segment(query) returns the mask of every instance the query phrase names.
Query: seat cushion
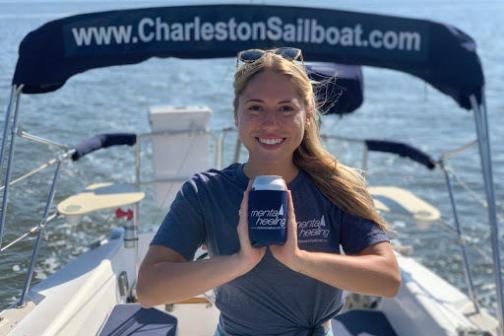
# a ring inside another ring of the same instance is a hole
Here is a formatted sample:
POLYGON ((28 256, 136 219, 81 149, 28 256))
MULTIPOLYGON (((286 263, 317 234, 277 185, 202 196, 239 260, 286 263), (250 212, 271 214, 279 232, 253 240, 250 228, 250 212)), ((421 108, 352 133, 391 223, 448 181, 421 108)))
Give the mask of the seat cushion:
POLYGON ((332 321, 333 334, 340 336, 397 336, 397 335, 384 314, 380 311, 364 310, 351 310, 335 317, 332 321))
POLYGON ((99 336, 132 336, 136 335, 149 336, 176 336, 177 318, 153 308, 146 309, 137 304, 120 304, 115 306, 99 336))

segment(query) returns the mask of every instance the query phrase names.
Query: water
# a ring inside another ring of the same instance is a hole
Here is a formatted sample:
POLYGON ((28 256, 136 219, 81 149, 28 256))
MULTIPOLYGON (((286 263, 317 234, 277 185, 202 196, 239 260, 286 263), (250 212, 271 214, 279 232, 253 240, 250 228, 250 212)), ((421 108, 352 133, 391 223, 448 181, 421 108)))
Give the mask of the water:
MULTIPOLYGON (((94 134, 108 132, 148 132, 147 112, 150 105, 163 104, 179 105, 200 104, 209 106, 214 110, 213 129, 231 126, 233 60, 192 61, 152 59, 139 65, 93 70, 72 78, 60 91, 45 95, 23 96, 21 103, 21 126, 32 133, 63 143, 73 145, 94 134)), ((475 138, 472 113, 460 110, 452 101, 411 76, 392 71, 366 68, 364 72, 366 101, 361 110, 350 117, 341 119, 328 116, 324 121, 324 129, 334 134, 363 138, 392 139, 413 144, 435 157, 475 138)), ((486 77, 488 106, 494 166, 495 193, 500 204, 499 213, 503 217, 504 183, 504 134, 502 130, 504 102, 501 92, 504 85, 504 29, 501 23, 504 18, 504 4, 497 1, 358 1, 335 1, 341 8, 430 19, 454 25, 471 35, 477 42, 486 77)), ((151 6, 157 3, 132 2, 116 3, 74 2, 0 2, 0 107, 5 110, 10 90, 10 82, 16 60, 17 46, 25 34, 49 20, 73 14, 124 7, 151 6)), ((57 270, 60 266, 86 249, 86 245, 104 236, 117 224, 107 211, 73 225, 60 218, 50 223, 45 232, 35 276, 36 282, 57 270)), ((415 258, 465 291, 461 267, 461 257, 454 238, 437 224, 424 229, 399 218, 391 218, 400 241, 415 248, 415 258)), ((393 184, 407 188, 440 208, 447 222, 451 224, 449 202, 441 173, 428 171, 420 166, 402 159, 381 154, 370 154, 369 184, 393 184)), ((55 199, 56 203, 96 181, 133 181, 133 155, 130 148, 119 148, 90 155, 79 162, 64 165, 60 183, 55 199)), ((470 256, 476 288, 482 305, 495 312, 495 300, 491 261, 481 256, 475 247, 490 255, 489 231, 486 212, 479 203, 457 186, 457 199, 464 231, 471 240, 470 256)), ((47 181, 52 177, 49 171, 36 178, 22 183, 12 190, 4 242, 10 241, 38 223, 49 188, 47 181)), ((0 260, 0 309, 14 302, 20 293, 34 239, 30 238, 3 253, 0 260)), ((13 176, 39 165, 55 155, 55 150, 18 139, 13 176)), ((464 180, 482 196, 477 153, 475 148, 448 162, 464 180)), ((343 162, 359 165, 361 157, 361 147, 332 141, 328 144, 343 162)), ((142 207, 142 230, 157 228, 165 212, 155 208, 148 196, 142 207)), ((148 162, 142 168, 143 175, 148 176, 152 168, 148 162)), ((150 157, 150 148, 147 143, 145 160, 150 157)))

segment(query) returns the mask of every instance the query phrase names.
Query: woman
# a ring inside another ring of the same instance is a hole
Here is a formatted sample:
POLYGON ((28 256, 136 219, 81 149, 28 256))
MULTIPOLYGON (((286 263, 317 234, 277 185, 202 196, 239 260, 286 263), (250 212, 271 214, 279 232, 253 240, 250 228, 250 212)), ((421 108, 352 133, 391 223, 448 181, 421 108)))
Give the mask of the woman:
POLYGON ((234 86, 235 90, 234 113, 240 139, 248 150, 249 158, 245 164, 234 164, 220 171, 212 170, 196 175, 183 185, 153 241, 140 269, 137 292, 139 300, 144 306, 180 301, 216 287, 216 304, 221 313, 216 335, 322 335, 330 333, 330 320, 342 307, 342 290, 389 297, 395 296, 400 284, 400 275, 396 259, 385 234, 386 225, 373 208, 372 201, 359 174, 337 162, 320 144, 317 113, 312 85, 302 65, 296 61, 301 51, 290 47, 264 51, 256 49, 239 53, 239 60, 243 61, 236 71, 234 86), (289 185, 289 208, 288 237, 285 245, 256 248, 251 246, 248 235, 247 210, 249 183, 256 175, 281 175, 289 185), (211 258, 192 262, 195 251, 203 244, 207 244, 211 258), (341 245, 346 255, 339 254, 341 245))

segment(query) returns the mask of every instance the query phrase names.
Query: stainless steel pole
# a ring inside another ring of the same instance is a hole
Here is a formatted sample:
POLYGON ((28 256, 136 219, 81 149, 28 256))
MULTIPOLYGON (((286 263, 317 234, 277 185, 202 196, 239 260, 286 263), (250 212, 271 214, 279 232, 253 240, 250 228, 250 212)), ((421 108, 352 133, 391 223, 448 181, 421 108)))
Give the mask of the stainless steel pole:
MULTIPOLYGON (((8 131, 10 123, 10 116, 13 104, 15 100, 16 95, 15 94, 15 86, 12 86, 11 93, 8 106, 5 115, 3 134, 1 147, 0 154, 0 177, 3 177, 4 156, 5 146, 7 142, 8 131)), ((6 213, 6 208, 4 207, 2 201, 2 216, 0 220, 0 249, 2 245, 4 223, 5 219, 3 214, 6 213)), ((5 186, 10 182, 6 179, 4 179, 3 184, 5 186)), ((3 198, 5 200, 5 194, 3 198)))
POLYGON ((499 237, 494 194, 492 166, 489 139, 489 134, 486 111, 486 105, 483 92, 483 99, 481 107, 478 103, 474 95, 470 97, 471 104, 474 113, 481 163, 485 187, 488 209, 489 222, 491 230, 491 238, 493 265, 495 282, 497 294, 497 312, 499 323, 499 334, 504 336, 504 311, 503 288, 501 270, 501 265, 499 245, 499 237))
MULTIPOLYGON (((140 202, 138 202, 133 205, 134 210, 133 215, 133 228, 129 227, 130 223, 126 223, 124 238, 124 248, 133 252, 132 268, 133 275, 131 273, 132 280, 131 282, 133 289, 136 285, 140 262, 139 258, 138 237, 138 230, 140 219, 140 202)), ((141 136, 137 134, 135 148, 135 187, 137 191, 140 190, 141 176, 141 136)), ((126 302, 132 294, 131 292, 126 294, 126 302)))
POLYGON ((240 159, 241 143, 240 139, 238 138, 236 142, 234 157, 234 161, 232 162, 239 162, 240 159))
POLYGON ((30 286, 33 275, 35 265, 39 250, 43 231, 48 220, 49 211, 52 205, 56 188, 56 185, 59 174, 61 163, 62 158, 60 158, 57 163, 51 187, 49 193, 45 208, 43 217, 38 227, 37 237, 34 245, 30 262, 27 275, 26 276, 25 283, 20 300, 17 305, 21 307, 24 305, 25 298, 30 286))
POLYGON ((7 139, 8 131, 10 123, 10 115, 12 108, 13 105, 16 98, 16 93, 15 95, 16 89, 14 85, 11 89, 11 94, 9 99, 9 103, 7 108, 4 121, 4 125, 2 141, 0 155, 0 177, 3 171, 3 167, 4 151, 7 139))
MULTIPOLYGON (((2 207, 1 209, 2 213, 0 219, 0 248, 1 248, 6 217, 7 212, 8 198, 10 182, 11 169, 14 153, 14 147, 15 141, 19 107, 20 94, 23 86, 21 85, 15 89, 14 97, 14 112, 12 125, 11 127, 10 144, 7 157, 7 164, 6 171, 4 179, 4 186, 2 202, 2 207)), ((10 119, 10 115, 8 120, 6 117, 6 122, 7 122, 4 126, 4 137, 2 141, 2 155, 4 148, 4 142, 8 133, 5 129, 10 126, 8 126, 10 119)), ((0 162, 3 168, 3 154, 0 162)), ((9 107, 12 109, 12 106, 9 107)))
POLYGON ((223 168, 224 144, 225 135, 225 131, 223 131, 219 133, 218 138, 216 142, 216 156, 215 163, 216 161, 216 166, 219 170, 223 168))
POLYGON ((369 152, 367 144, 364 144, 363 153, 362 168, 363 172, 363 176, 365 177, 367 176, 368 166, 368 156, 369 152))
POLYGON ((475 313, 479 313, 480 310, 473 284, 472 277, 469 265, 469 260, 465 243, 462 237, 462 231, 460 225, 455 199, 453 194, 453 190, 449 174, 444 165, 444 161, 440 161, 439 164, 444 174, 446 183, 448 190, 454 218, 456 233, 458 238, 458 242, 460 246, 463 259, 463 268, 466 285, 468 288, 469 295, 473 303, 475 309, 475 313))
MULTIPOLYGON (((127 221, 125 226, 124 245, 125 248, 138 248, 138 229, 139 215, 140 207, 138 202, 134 204, 133 221, 127 221)), ((140 171, 141 157, 140 138, 138 135, 135 147, 135 186, 138 191, 140 184, 140 171)))

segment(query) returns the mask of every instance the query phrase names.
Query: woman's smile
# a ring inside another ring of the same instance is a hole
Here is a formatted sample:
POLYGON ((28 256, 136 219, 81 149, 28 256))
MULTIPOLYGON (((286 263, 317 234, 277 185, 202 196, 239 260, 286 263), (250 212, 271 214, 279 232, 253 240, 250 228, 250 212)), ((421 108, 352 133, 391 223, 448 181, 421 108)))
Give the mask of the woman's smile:
POLYGON ((282 143, 285 139, 286 138, 270 138, 258 137, 256 138, 260 143, 270 145, 274 145, 282 143))

